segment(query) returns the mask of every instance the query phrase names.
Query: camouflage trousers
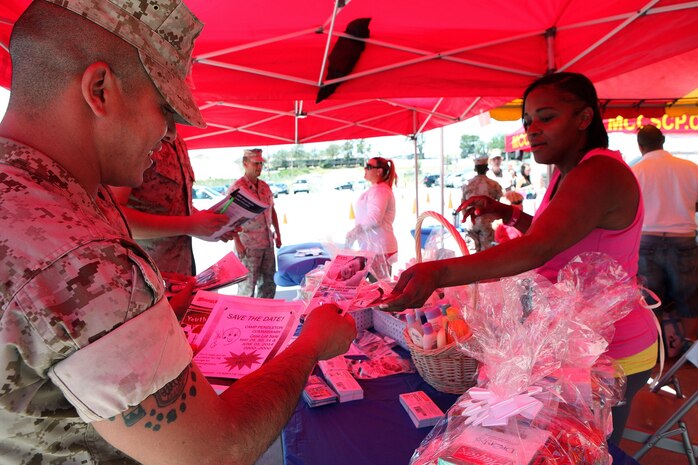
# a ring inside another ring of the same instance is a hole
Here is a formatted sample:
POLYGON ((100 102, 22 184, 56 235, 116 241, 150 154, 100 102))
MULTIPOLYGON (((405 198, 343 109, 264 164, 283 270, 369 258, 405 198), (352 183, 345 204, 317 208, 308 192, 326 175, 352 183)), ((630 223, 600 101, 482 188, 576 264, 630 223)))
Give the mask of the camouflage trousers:
POLYGON ((476 218, 472 227, 471 231, 476 237, 478 241, 477 251, 482 251, 491 247, 494 241, 494 232, 491 219, 479 217, 476 218))
POLYGON ((274 281, 274 274, 276 270, 276 260, 273 246, 263 249, 247 249, 244 257, 241 261, 249 271, 248 277, 245 281, 238 283, 238 295, 242 296, 264 298, 274 298, 276 290, 276 285, 274 281))

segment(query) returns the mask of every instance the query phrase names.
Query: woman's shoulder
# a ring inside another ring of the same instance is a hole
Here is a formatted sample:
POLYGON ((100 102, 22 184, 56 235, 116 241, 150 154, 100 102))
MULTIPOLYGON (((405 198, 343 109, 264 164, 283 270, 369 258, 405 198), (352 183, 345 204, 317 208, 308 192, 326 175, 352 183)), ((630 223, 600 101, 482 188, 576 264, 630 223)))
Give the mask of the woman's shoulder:
POLYGON ((607 148, 595 148, 588 151, 584 156, 581 161, 583 161, 593 157, 602 156, 611 158, 622 161, 623 159, 621 152, 616 150, 612 150, 607 148))

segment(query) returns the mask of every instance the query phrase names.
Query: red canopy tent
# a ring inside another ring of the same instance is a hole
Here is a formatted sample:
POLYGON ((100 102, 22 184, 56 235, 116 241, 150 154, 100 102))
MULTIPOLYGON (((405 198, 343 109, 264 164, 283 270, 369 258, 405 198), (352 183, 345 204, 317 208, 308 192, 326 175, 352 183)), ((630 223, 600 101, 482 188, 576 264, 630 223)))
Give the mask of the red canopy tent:
MULTIPOLYGON (((186 3, 206 25, 196 47, 192 74, 195 93, 209 127, 205 129, 181 128, 190 148, 313 142, 401 134, 409 135, 464 119, 518 97, 529 82, 549 71, 580 71, 599 84, 600 97, 636 110, 652 96, 658 108, 698 88, 698 3, 678 0, 619 0, 596 3, 583 0, 504 1, 471 2, 440 0, 428 2, 385 0, 261 0, 254 2, 212 2, 208 0, 190 0, 186 3), (366 48, 349 76, 326 81, 327 56, 351 20, 371 17, 366 48), (314 103, 319 87, 341 82, 334 95, 318 104, 314 103)), ((5 0, 0 9, 0 47, 6 48, 10 26, 29 0, 5 0)), ((9 86, 7 54, 0 48, 0 85, 9 86)))

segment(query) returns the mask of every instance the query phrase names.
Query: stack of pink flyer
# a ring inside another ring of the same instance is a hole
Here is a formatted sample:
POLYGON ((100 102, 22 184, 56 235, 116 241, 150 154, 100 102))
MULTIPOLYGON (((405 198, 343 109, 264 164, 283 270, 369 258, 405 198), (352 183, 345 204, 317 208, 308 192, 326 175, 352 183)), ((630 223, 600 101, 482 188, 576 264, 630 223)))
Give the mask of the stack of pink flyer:
POLYGON ((281 300, 255 298, 225 295, 220 294, 198 337, 194 340, 197 350, 194 359, 205 376, 230 379, 238 379, 254 371, 286 348, 295 338, 295 333, 298 326, 298 317, 303 308, 303 303, 299 301, 288 302, 281 300))

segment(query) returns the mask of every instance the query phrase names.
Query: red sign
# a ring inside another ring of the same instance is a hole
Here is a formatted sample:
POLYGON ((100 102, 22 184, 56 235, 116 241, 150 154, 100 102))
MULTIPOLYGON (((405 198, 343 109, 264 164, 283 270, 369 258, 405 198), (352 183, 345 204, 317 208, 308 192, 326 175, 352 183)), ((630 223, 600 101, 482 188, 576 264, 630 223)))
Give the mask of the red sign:
MULTIPOLYGON (((604 124, 608 132, 635 133, 640 127, 650 124, 654 125, 666 134, 693 134, 698 135, 698 115, 688 115, 670 116, 665 114, 661 117, 657 118, 640 115, 635 118, 625 118, 621 116, 614 118, 604 120, 604 124)), ((530 151, 530 145, 526 133, 522 129, 505 137, 505 151, 512 152, 521 150, 526 151, 530 151)))

